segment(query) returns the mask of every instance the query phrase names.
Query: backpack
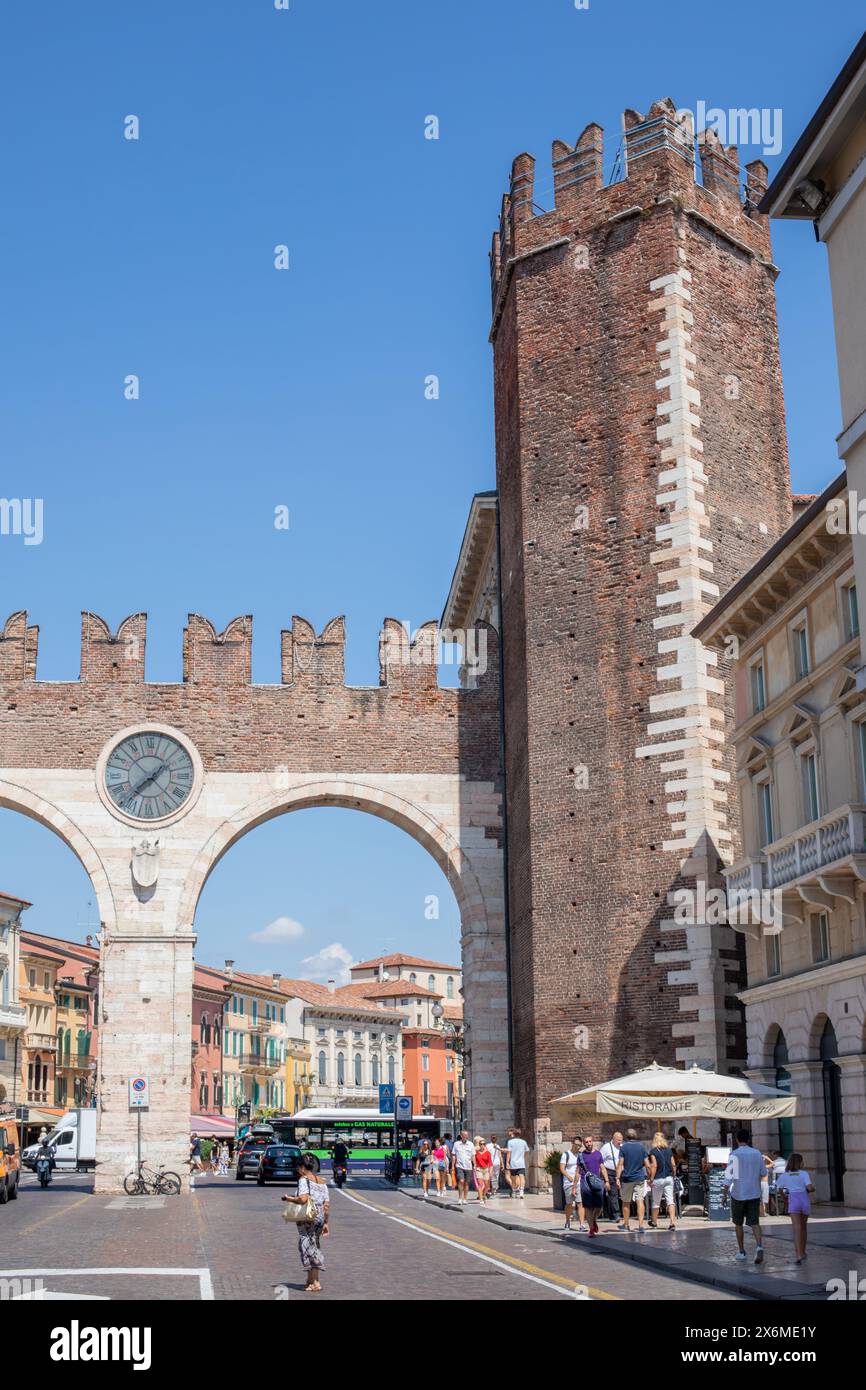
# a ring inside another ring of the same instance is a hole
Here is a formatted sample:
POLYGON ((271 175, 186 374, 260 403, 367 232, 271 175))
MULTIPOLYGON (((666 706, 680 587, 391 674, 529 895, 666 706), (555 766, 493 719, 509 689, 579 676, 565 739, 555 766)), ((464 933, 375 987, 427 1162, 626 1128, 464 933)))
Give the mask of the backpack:
POLYGON ((578 1162, 582 1177, 582 1181, 589 1193, 598 1196, 603 1196, 605 1187, 604 1181, 597 1175, 589 1170, 586 1166, 584 1159, 584 1154, 578 1155, 578 1162))

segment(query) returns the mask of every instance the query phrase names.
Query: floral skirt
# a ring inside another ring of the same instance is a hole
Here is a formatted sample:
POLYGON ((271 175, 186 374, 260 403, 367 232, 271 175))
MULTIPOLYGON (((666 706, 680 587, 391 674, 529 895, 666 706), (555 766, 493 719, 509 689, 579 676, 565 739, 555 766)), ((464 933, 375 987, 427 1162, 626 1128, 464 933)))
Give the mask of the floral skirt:
POLYGON ((320 1216, 313 1222, 305 1222, 298 1225, 299 1240, 298 1247, 302 1265, 305 1270, 325 1268, 324 1258, 320 1249, 321 1236, 324 1225, 324 1217, 320 1216))

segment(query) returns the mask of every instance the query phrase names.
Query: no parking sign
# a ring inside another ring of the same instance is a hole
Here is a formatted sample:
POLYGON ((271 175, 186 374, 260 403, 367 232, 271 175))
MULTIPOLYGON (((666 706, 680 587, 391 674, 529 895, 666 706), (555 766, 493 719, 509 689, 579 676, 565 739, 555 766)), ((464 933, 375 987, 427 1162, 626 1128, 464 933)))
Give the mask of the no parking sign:
POLYGON ((129 1078, 129 1110, 137 1110, 149 1108, 149 1082, 146 1076, 137 1075, 129 1078))

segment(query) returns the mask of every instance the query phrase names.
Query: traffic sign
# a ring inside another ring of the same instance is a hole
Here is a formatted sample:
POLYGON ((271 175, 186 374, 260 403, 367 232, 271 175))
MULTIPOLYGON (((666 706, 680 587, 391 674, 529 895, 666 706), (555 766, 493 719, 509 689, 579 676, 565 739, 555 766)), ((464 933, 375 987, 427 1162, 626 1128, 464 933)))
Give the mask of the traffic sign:
POLYGON ((129 1078, 129 1110, 141 1110, 149 1107, 149 1084, 147 1076, 137 1075, 129 1078))
POLYGON ((393 1113, 395 1108, 395 1099, 396 1089, 394 1084, 389 1083, 379 1085, 379 1110, 380 1114, 386 1114, 393 1113))
POLYGON ((396 1096, 394 1111, 396 1121, 403 1123, 411 1123, 413 1112, 413 1098, 409 1096, 396 1096))

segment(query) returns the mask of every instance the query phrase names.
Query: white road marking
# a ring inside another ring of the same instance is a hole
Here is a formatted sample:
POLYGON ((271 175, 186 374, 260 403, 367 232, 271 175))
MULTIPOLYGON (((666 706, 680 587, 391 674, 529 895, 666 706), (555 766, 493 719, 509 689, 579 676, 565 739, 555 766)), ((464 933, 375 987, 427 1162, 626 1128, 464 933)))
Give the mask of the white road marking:
POLYGON ((214 1301, 213 1285, 209 1268, 205 1267, 182 1268, 176 1267, 107 1267, 42 1268, 20 1268, 8 1270, 0 1270, 0 1279, 79 1277, 88 1275, 101 1276, 111 1275, 126 1276, 147 1275, 153 1277, 190 1277, 197 1278, 199 1282, 200 1297, 202 1301, 214 1301))
POLYGON ((507 1263, 494 1258, 441 1234, 435 1234, 367 1203, 359 1200, 344 1190, 341 1195, 346 1199, 377 1215, 401 1225, 415 1233, 446 1244, 458 1251, 495 1266, 511 1275, 525 1279, 550 1289, 561 1296, 574 1300, 577 1296, 583 1302, 583 1298, 553 1283, 507 1263))

